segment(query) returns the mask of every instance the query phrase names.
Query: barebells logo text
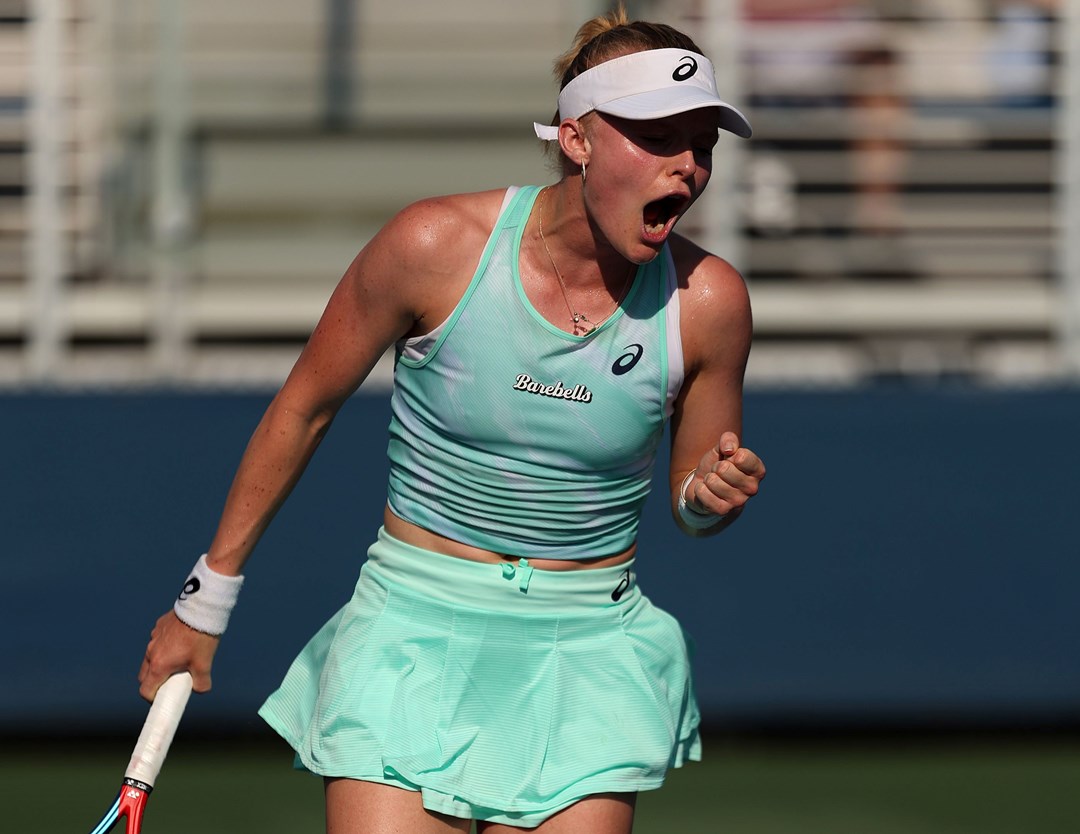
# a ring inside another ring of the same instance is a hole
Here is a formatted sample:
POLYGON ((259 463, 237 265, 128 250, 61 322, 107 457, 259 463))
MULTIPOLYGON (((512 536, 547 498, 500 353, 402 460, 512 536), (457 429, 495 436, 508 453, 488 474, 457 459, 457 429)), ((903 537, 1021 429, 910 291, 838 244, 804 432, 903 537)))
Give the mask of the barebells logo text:
POLYGON ((515 390, 561 399, 585 403, 592 402, 592 393, 583 385, 579 384, 571 388, 565 387, 561 381, 553 385, 548 385, 535 381, 527 374, 519 374, 514 385, 515 390))

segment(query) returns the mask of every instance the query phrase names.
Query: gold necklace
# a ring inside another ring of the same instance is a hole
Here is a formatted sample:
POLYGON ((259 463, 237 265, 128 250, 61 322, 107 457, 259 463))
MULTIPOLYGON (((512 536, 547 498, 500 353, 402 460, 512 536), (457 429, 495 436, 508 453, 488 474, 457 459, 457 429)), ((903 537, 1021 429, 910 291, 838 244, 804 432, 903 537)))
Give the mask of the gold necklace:
POLYGON ((538 221, 539 235, 543 246, 555 273, 565 302, 574 326, 574 335, 585 337, 591 334, 613 315, 615 311, 619 309, 628 291, 635 266, 631 264, 621 292, 613 310, 598 322, 593 322, 583 313, 578 312, 571 303, 565 282, 548 246, 544 235, 542 218, 545 198, 548 188, 541 191, 538 209, 538 221))

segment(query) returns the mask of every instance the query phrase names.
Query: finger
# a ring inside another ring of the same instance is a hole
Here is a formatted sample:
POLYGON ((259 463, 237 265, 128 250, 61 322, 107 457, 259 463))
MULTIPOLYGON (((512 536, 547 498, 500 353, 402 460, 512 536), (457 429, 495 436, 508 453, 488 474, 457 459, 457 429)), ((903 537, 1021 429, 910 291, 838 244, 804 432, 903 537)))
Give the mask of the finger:
POLYGON ((694 482, 693 500, 704 511, 724 515, 743 506, 750 497, 738 487, 727 482, 721 475, 714 471, 709 471, 705 477, 694 482))
POLYGON ((755 453, 748 449, 744 448, 740 448, 729 459, 739 470, 747 475, 755 478, 760 481, 765 475, 765 467, 763 462, 755 453))
POLYGON ((718 445, 718 449, 722 457, 728 457, 735 453, 739 448, 739 437, 735 432, 727 431, 722 434, 718 445))
POLYGON ((140 673, 140 683, 139 694, 145 700, 152 702, 160 686, 169 675, 155 672, 153 666, 148 662, 144 662, 145 674, 140 673))
POLYGON ((753 495, 757 493, 760 479, 752 473, 744 472, 731 458, 718 462, 713 468, 713 472, 723 483, 748 495, 753 495))
POLYGON ((706 489, 721 498, 740 506, 744 498, 754 495, 757 491, 757 481, 741 472, 730 463, 722 462, 716 471, 708 475, 704 482, 706 489))
POLYGON ((147 646, 138 672, 137 679, 140 685, 144 684, 151 675, 151 656, 154 646, 154 641, 152 638, 147 646))
POLYGON ((699 486, 694 492, 694 499, 698 505, 707 510, 723 514, 741 507, 758 492, 760 479, 754 475, 745 473, 730 459, 725 459, 715 463, 701 480, 699 486))
POLYGON ((201 670, 193 668, 190 671, 192 675, 193 687, 193 691, 200 694, 203 694, 210 691, 212 687, 212 680, 209 670, 201 670))

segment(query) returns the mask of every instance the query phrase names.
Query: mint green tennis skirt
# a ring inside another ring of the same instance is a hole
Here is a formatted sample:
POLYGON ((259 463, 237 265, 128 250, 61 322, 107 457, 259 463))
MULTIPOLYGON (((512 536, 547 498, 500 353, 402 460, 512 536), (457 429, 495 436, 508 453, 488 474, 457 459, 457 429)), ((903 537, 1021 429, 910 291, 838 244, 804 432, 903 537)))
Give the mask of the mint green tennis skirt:
POLYGON ((668 768, 700 759, 699 714, 692 692, 687 640, 675 619, 652 605, 636 586, 632 565, 572 571, 533 570, 526 562, 490 565, 437 554, 402 543, 380 530, 349 602, 310 640, 259 714, 296 749, 298 765, 317 774, 384 783, 420 792, 426 809, 455 816, 531 828, 579 799, 601 792, 633 792, 660 787, 668 768))

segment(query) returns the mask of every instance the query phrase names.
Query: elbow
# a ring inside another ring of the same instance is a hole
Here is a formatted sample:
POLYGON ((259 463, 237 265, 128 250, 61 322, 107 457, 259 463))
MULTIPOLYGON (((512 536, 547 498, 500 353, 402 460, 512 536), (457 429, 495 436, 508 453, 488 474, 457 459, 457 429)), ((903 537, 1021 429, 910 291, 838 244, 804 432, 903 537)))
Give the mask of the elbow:
POLYGON ((308 405, 283 396, 279 393, 269 408, 265 427, 267 431, 283 437, 291 435, 296 438, 302 438, 308 444, 317 445, 327 433, 337 413, 337 404, 308 405))

